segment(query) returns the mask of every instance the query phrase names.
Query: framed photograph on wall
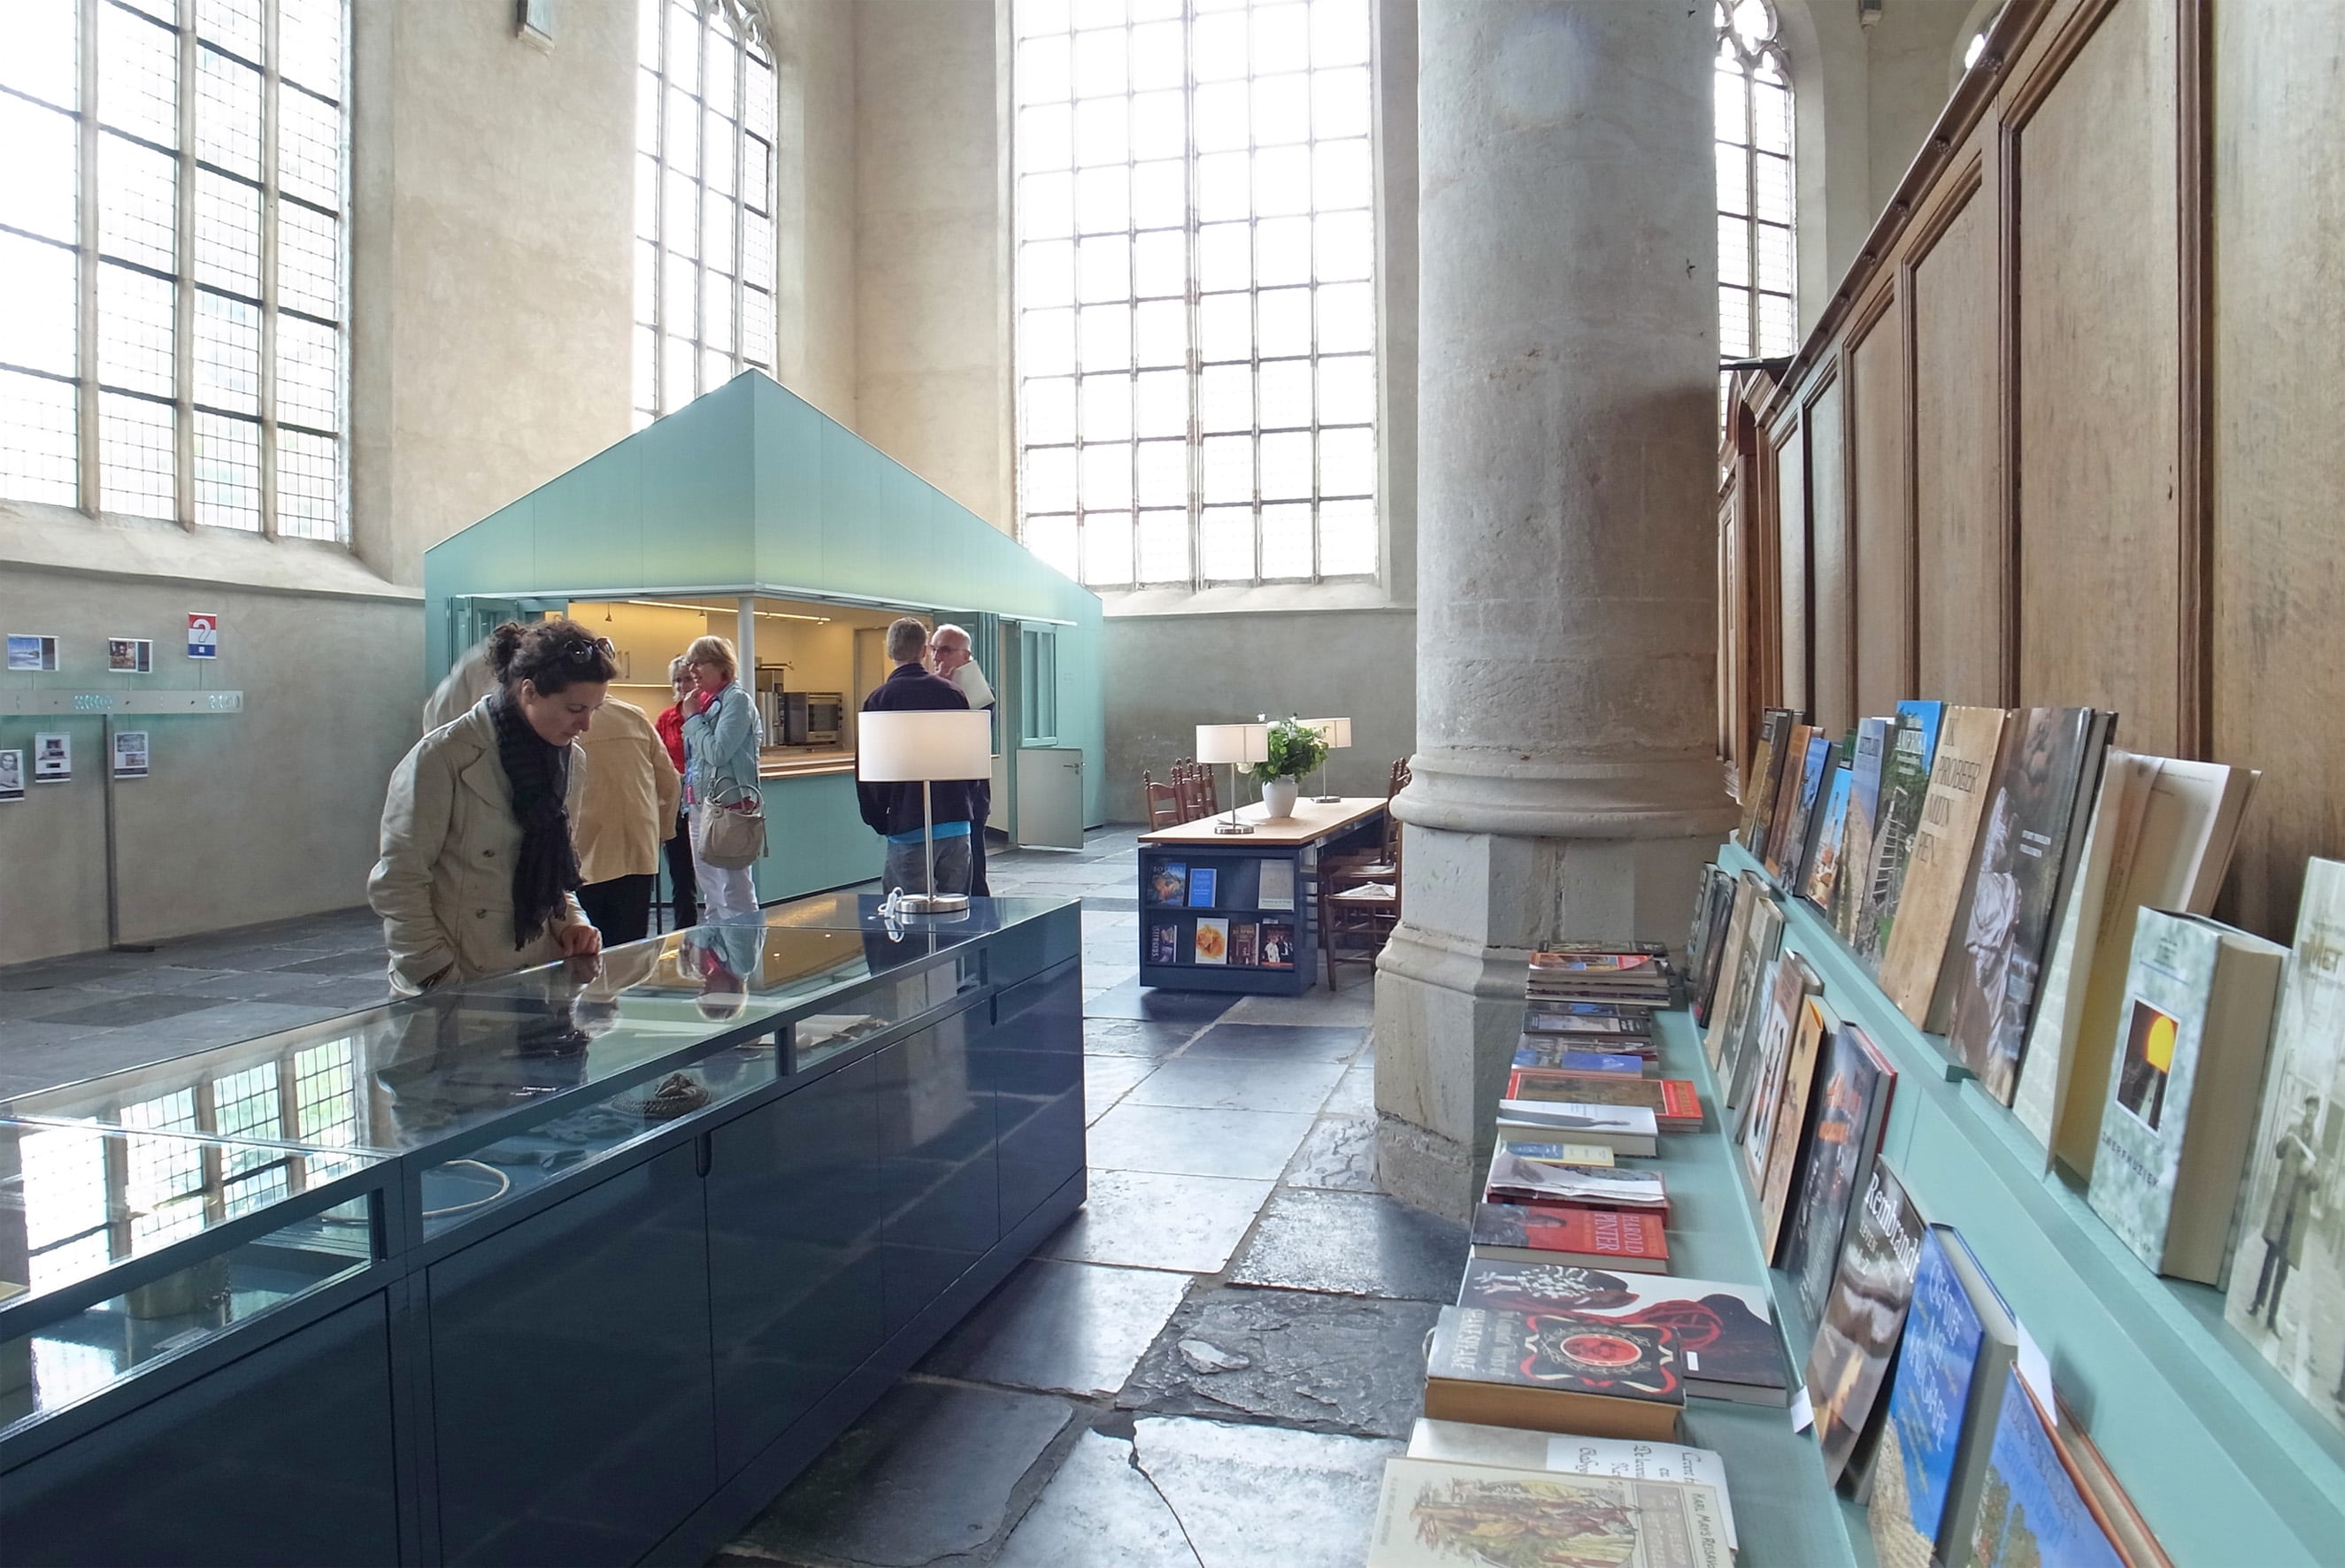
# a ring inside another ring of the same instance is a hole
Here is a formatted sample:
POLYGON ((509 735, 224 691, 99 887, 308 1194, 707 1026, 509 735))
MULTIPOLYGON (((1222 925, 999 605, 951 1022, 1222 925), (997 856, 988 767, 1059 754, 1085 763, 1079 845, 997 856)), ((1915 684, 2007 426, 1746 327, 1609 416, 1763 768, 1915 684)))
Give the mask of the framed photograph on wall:
POLYGON ((8 633, 5 638, 5 668, 11 672, 39 672, 53 673, 58 670, 57 638, 49 635, 8 633))
POLYGON ((153 644, 151 640, 117 637, 109 637, 107 642, 108 673, 147 674, 153 673, 153 644))
POLYGON ((116 733, 113 738, 113 774, 117 779, 143 778, 149 775, 149 732, 124 731, 116 733))
POLYGON ((22 801, 25 797, 24 754, 16 750, 0 751, 0 803, 22 801))
POLYGON ((35 783, 55 783, 69 781, 71 776, 71 737, 62 733, 36 733, 34 737, 33 779, 35 783))

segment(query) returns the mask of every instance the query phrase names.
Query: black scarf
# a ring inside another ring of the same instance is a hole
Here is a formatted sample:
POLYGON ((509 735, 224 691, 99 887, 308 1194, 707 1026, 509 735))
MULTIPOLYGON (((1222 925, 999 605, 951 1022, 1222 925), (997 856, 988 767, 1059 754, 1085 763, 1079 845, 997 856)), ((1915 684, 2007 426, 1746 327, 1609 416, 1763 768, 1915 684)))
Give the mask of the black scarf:
POLYGON ((500 690, 490 696, 489 710, 496 735, 499 760, 508 782, 515 818, 523 832, 513 875, 515 949, 526 947, 545 929, 549 917, 562 906, 568 892, 583 884, 572 839, 566 796, 570 747, 551 745, 539 736, 509 694, 500 690))

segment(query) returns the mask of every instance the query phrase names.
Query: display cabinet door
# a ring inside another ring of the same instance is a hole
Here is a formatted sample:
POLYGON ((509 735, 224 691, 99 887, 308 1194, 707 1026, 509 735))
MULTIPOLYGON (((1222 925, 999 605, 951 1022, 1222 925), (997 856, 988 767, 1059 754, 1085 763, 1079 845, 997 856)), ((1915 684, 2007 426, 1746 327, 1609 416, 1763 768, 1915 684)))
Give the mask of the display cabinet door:
POLYGON ((909 1323, 993 1246, 1000 1234, 993 1095, 972 1071, 971 1033, 986 1017, 981 1009, 957 1014, 876 1054, 881 1158, 887 1215, 882 1232, 886 1329, 890 1335, 909 1323))
POLYGON ((634 1563, 708 1496, 715 1485, 707 1265, 702 1184, 690 1144, 585 1188, 575 1197, 433 1265, 428 1276, 442 1556, 449 1563, 594 1564, 634 1563))
POLYGON ((1000 1229, 1006 1235, 1085 1166, 1081 967, 1071 961, 1038 978, 998 994, 993 1000, 993 1021, 980 1040, 974 1059, 980 1085, 996 1092, 1000 1229))
MULTIPOLYGON (((239 1564, 394 1563, 399 1558, 387 1309, 379 1293, 341 1310, 13 1471, 0 1474, 0 1563, 68 1564, 239 1564)), ((259 1321, 239 1333, 266 1334, 259 1321)))
POLYGON ((731 1477, 877 1350, 884 1336, 877 1072, 867 1058, 713 1131, 706 1184, 710 1280, 716 1369, 717 1452, 720 1474, 731 1477))

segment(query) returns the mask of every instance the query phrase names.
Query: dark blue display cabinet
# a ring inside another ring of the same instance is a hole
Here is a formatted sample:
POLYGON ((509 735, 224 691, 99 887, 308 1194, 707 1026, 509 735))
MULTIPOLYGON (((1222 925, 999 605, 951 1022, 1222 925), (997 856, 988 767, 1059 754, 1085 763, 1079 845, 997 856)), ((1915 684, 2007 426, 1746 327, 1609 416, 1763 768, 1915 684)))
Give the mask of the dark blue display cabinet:
POLYGON ((704 1561, 1084 1200, 1079 905, 1052 899, 977 900, 969 914, 890 925, 867 898, 827 895, 610 952, 593 976, 557 966, 0 1103, 0 1563, 615 1563, 704 1561))

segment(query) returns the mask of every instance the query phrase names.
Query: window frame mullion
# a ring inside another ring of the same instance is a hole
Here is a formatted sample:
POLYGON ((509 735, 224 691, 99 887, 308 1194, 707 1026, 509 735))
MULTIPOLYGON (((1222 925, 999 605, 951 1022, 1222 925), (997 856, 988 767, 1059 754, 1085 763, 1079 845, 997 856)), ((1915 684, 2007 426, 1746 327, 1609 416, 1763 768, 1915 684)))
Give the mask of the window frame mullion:
POLYGON ((96 35, 98 9, 105 0, 79 0, 78 16, 76 144, 79 151, 76 257, 79 287, 76 365, 78 381, 76 388, 78 509, 94 521, 102 514, 103 500, 99 399, 99 193, 97 169, 98 137, 96 35))
POLYGON ((279 187, 278 126, 279 112, 280 2, 263 5, 260 71, 259 235, 259 351, 257 382, 259 532, 269 541, 280 538, 278 477, 277 384, 279 316, 277 262, 279 187))
POLYGON ((197 45, 191 6, 176 29, 178 79, 178 143, 175 155, 175 191, 176 195, 174 393, 175 500, 180 526, 191 532, 198 526, 195 450, 196 359, 200 349, 196 332, 196 137, 197 45))

